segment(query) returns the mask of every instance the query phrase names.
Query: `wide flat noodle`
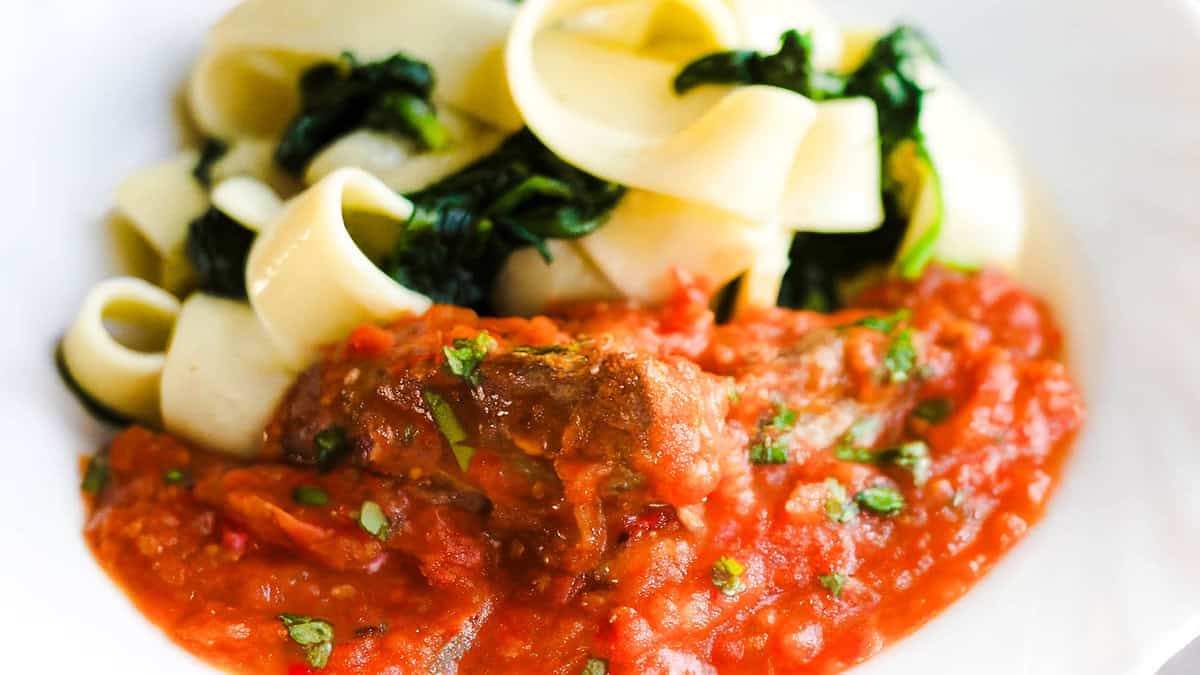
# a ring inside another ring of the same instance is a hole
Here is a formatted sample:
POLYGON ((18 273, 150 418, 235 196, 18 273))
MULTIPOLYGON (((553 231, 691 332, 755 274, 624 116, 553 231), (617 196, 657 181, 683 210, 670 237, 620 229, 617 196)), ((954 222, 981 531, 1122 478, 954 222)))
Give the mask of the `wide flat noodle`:
POLYGON ((1023 186, 1015 155, 1003 135, 966 95, 940 68, 931 67, 926 74, 931 92, 925 99, 921 122, 927 150, 940 179, 944 211, 941 231, 933 258, 944 262, 964 266, 996 265, 1011 271, 1018 265, 1026 234, 1026 208, 1023 186))
MULTIPOLYGON (((593 174, 633 187, 732 212, 755 223, 778 222, 800 229, 868 229, 880 223, 878 171, 814 172, 812 165, 828 156, 801 161, 805 139, 819 115, 817 104, 796 93, 774 87, 704 87, 679 97, 671 89, 672 79, 688 61, 710 52, 738 47, 761 47, 767 33, 773 33, 772 51, 786 28, 831 25, 823 15, 805 18, 802 6, 770 2, 767 13, 746 3, 725 4, 715 0, 642 0, 653 10, 637 14, 631 2, 606 3, 599 0, 534 0, 523 3, 514 23, 507 50, 509 85, 530 129, 558 155, 593 174), (627 21, 648 21, 648 26, 639 25, 640 45, 606 39, 605 17, 612 15, 627 21), (869 195, 866 205, 813 204, 814 200, 834 200, 828 189, 835 184, 840 194, 869 195), (815 214, 825 221, 816 224, 799 220, 815 214)), ((825 60, 836 63, 841 47, 823 38, 825 60)), ((840 153, 842 136, 834 133, 813 147, 825 150, 831 142, 840 153)), ((836 31, 823 27, 819 34, 836 36, 836 31)), ((855 132, 849 141, 856 146, 861 137, 855 132)))
POLYGON ((89 291, 74 321, 64 336, 61 347, 67 371, 83 391, 109 409, 143 423, 154 424, 159 420, 159 378, 164 365, 164 349, 180 308, 178 300, 168 292, 143 280, 130 277, 117 277, 100 282, 89 291))
POLYGON ((580 247, 624 297, 647 303, 661 302, 671 295, 675 270, 691 272, 718 286, 730 281, 752 265, 763 254, 776 228, 749 222, 734 214, 667 196, 635 190, 625 196, 602 228, 578 241, 580 247))
POLYGON ((388 320, 406 312, 422 313, 432 304, 427 297, 402 286, 382 272, 357 244, 348 229, 344 214, 356 212, 380 216, 374 227, 387 232, 364 232, 360 238, 377 242, 399 229, 399 225, 411 216, 412 204, 375 178, 359 169, 339 169, 289 202, 281 215, 258 236, 247 260, 246 284, 251 304, 285 360, 300 369, 319 356, 319 347, 344 337, 356 324, 388 320))
POLYGON ((115 196, 116 207, 157 255, 159 270, 158 283, 169 290, 178 291, 188 288, 192 279, 192 271, 184 252, 190 222, 202 214, 208 206, 208 197, 203 186, 191 175, 199 154, 190 150, 181 153, 174 158, 142 169, 125 178, 117 188, 115 196))
POLYGON ((364 61, 378 60, 399 51, 429 63, 437 76, 434 98, 501 129, 516 130, 522 123, 507 91, 503 67, 503 45, 514 10, 510 3, 491 0, 247 0, 226 15, 210 32, 207 48, 191 78, 189 94, 193 112, 201 128, 216 137, 274 136, 296 112, 298 74, 315 62, 333 60, 348 50, 364 61))
POLYGON ((264 429, 273 411, 295 376, 295 372, 285 363, 249 305, 196 292, 183 304, 163 365, 161 379, 161 408, 164 427, 172 433, 211 449, 242 457, 252 457, 259 449, 264 429))
POLYGON ((394 190, 404 193, 419 190, 459 170, 494 151, 504 139, 504 134, 490 127, 478 123, 444 106, 438 112, 439 120, 451 135, 452 143, 446 150, 434 152, 423 151, 410 139, 393 134, 364 129, 353 132, 339 139, 320 152, 310 163, 305 174, 306 181, 311 184, 340 168, 353 167, 362 169, 377 177, 394 190))
POLYGON ((546 246, 554 261, 549 265, 534 247, 520 249, 511 254, 497 276, 493 290, 493 305, 504 315, 529 316, 545 312, 553 307, 569 303, 618 299, 621 295, 616 288, 574 242, 559 240, 549 240, 546 246))

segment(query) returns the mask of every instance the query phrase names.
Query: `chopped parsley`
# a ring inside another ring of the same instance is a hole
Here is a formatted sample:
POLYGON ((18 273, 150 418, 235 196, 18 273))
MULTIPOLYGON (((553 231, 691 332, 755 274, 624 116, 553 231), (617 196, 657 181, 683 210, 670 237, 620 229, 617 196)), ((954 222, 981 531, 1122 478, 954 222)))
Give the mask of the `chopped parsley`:
POLYGON ((741 577, 746 568, 737 560, 728 556, 723 556, 714 563, 712 570, 712 582, 727 597, 733 597, 744 590, 745 586, 741 577))
POLYGON ((785 439, 765 439, 751 446, 749 458, 752 463, 759 464, 787 464, 789 447, 785 439))
POLYGON ((887 452, 888 460, 896 466, 906 469, 912 476, 914 485, 918 487, 923 486, 931 476, 932 462, 927 444, 921 441, 913 441, 904 444, 895 449, 887 452))
POLYGON ((181 469, 171 469, 164 472, 163 477, 164 482, 168 485, 186 487, 192 485, 192 478, 187 472, 181 469))
POLYGON ((875 513, 883 515, 891 515, 897 513, 905 507, 905 501, 903 495, 896 489, 885 486, 876 486, 863 489, 855 496, 855 500, 859 506, 875 513))
POLYGON ((948 418, 953 408, 952 402, 946 398, 931 398, 921 402, 914 408, 912 413, 914 417, 935 424, 939 424, 948 418))
POLYGON ((443 397, 435 392, 426 389, 423 393, 424 399, 438 428, 449 444, 452 452, 461 470, 465 472, 468 468, 475 452, 474 448, 463 443, 467 437, 466 433, 451 407, 443 397))
POLYGON ((791 431, 795 425, 797 417, 796 411, 789 408, 781 402, 777 402, 775 415, 767 426, 772 429, 783 432, 791 431))
POLYGON ((381 540, 387 540, 390 528, 389 520, 378 503, 369 500, 363 502, 359 510, 358 523, 364 531, 381 540))
POLYGON ((850 498, 844 486, 836 479, 831 477, 825 480, 827 495, 824 505, 825 513, 829 520, 836 523, 846 523, 854 520, 858 514, 858 508, 854 500, 850 498))
POLYGON ((580 348, 580 343, 572 343, 568 344, 536 345, 528 345, 516 347, 512 351, 513 353, 539 356, 550 355, 568 354, 578 352, 580 348))
POLYGON ((912 339, 911 330, 905 329, 898 332, 892 339, 884 358, 884 365, 892 383, 900 383, 908 381, 917 365, 917 354, 912 339))
POLYGON ((580 672, 580 675, 607 675, 608 671, 608 662, 604 659, 589 656, 583 668, 580 672))
POLYGON ((99 453, 90 458, 81 483, 81 490, 92 495, 98 495, 102 490, 108 481, 110 472, 107 455, 103 453, 99 453))
POLYGON ((832 595, 836 598, 839 597, 847 580, 845 575, 835 572, 828 574, 818 576, 818 582, 832 595))
POLYGON ((295 488, 292 495, 294 501, 299 504, 313 506, 323 506, 328 504, 329 499, 327 493, 319 487, 308 485, 302 485, 295 488))
POLYGON ((901 323, 908 320, 911 316, 911 312, 906 309, 902 309, 890 315, 882 316, 869 316, 851 325, 875 330, 882 333, 889 334, 901 323))
POLYGON ((443 352, 447 361, 447 366, 452 373, 472 384, 478 384, 479 380, 478 367, 482 362, 489 350, 495 347, 495 342, 486 331, 482 331, 473 340, 461 339, 455 339, 452 346, 443 346, 443 352))
POLYGON ((278 615, 278 619, 283 623, 291 640, 303 648, 308 664, 314 668, 321 669, 326 667, 332 650, 333 636, 333 629, 331 624, 327 621, 306 616, 285 613, 278 615))
POLYGON ((749 459, 754 464, 782 464, 787 463, 789 456, 789 445, 787 436, 794 428, 797 418, 797 412, 789 408, 782 402, 776 402, 774 414, 771 419, 761 426, 762 433, 759 441, 751 446, 749 459), (776 432, 771 434, 766 432, 776 432))
POLYGON ((730 388, 728 395, 728 399, 731 405, 738 405, 741 401, 741 395, 736 386, 730 388))
POLYGON ((316 462, 319 467, 324 470, 332 467, 332 465, 347 447, 347 441, 344 429, 338 426, 330 426, 323 429, 314 436, 314 445, 316 452, 316 462))
POLYGON ((890 464, 907 470, 912 476, 914 484, 919 487, 925 484, 931 476, 932 462, 927 444, 922 441, 911 441, 894 448, 885 449, 877 452, 865 447, 856 447, 844 441, 834 448, 834 455, 838 460, 865 464, 890 464))

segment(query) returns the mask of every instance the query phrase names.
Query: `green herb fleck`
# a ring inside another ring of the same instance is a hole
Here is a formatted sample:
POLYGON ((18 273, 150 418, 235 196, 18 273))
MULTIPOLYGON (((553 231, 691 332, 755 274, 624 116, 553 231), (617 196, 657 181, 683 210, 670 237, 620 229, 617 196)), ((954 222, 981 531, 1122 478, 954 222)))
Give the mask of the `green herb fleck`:
POLYGON ((323 506, 328 504, 329 499, 327 493, 319 487, 308 485, 302 485, 295 488, 292 495, 294 501, 299 504, 313 506, 323 506))
POLYGON ((580 343, 569 343, 571 344, 533 345, 520 346, 513 349, 512 352, 518 354, 542 356, 549 355, 557 355, 575 353, 579 351, 580 347, 580 343))
POLYGON ((734 386, 729 389, 728 395, 728 399, 731 404, 736 405, 740 403, 742 399, 740 393, 736 387, 734 386))
POLYGON ((277 617, 285 626, 291 640, 303 648, 309 665, 318 669, 326 668, 332 650, 333 634, 333 628, 329 622, 307 616, 291 614, 281 614, 277 617))
POLYGON ((913 344, 911 331, 906 329, 897 333, 893 338, 884 357, 884 365, 893 383, 900 383, 908 381, 917 363, 917 354, 913 344))
POLYGON ((580 675, 607 675, 608 671, 608 662, 604 659, 589 656, 583 668, 580 672, 580 675))
POLYGON ((887 451, 886 459, 895 465, 905 469, 911 473, 914 485, 921 488, 931 476, 932 464, 928 445, 921 441, 913 441, 904 444, 893 450, 887 451))
POLYGON ((169 485, 185 487, 192 485, 192 478, 187 472, 181 469, 171 469, 164 472, 163 477, 165 483, 169 485))
POLYGON ((845 443, 840 443, 835 447, 834 454, 837 459, 843 461, 868 464, 875 463, 879 455, 869 448, 853 446, 845 443))
POLYGON ((749 458, 752 463, 759 464, 784 464, 788 462, 789 448, 786 439, 765 439, 751 446, 749 458))
POLYGON ((211 171, 216 162, 228 152, 228 145, 217 138, 206 137, 200 148, 198 160, 192 171, 193 177, 204 187, 210 187, 212 183, 211 171))
POLYGON ((447 440, 460 468, 464 472, 468 470, 475 451, 473 447, 463 444, 467 437, 466 433, 451 407, 441 395, 429 390, 424 390, 423 396, 440 431, 447 440))
POLYGON ((378 503, 369 500, 364 501, 359 511, 358 523, 365 532, 382 540, 387 540, 389 533, 389 520, 378 503))
POLYGON ((92 495, 98 495, 107 483, 109 479, 110 473, 107 454, 99 453, 91 457, 89 461, 81 483, 81 490, 92 495))
POLYGON ((317 433, 314 437, 314 446, 317 454, 316 461, 317 466, 324 470, 330 469, 347 447, 347 441, 344 429, 339 426, 329 426, 317 433))
POLYGON ((854 500, 850 498, 844 486, 836 479, 831 477, 825 480, 827 495, 824 507, 826 515, 830 521, 837 523, 845 523, 853 521, 858 516, 858 508, 854 500))
POLYGON ((845 575, 835 572, 828 574, 818 576, 819 583, 831 594, 836 598, 839 597, 847 580, 845 575))
POLYGON ((889 334, 900 324, 908 320, 911 316, 911 312, 906 309, 902 309, 890 315, 882 316, 869 316, 850 325, 871 329, 885 334, 889 334))
POLYGON ((932 398, 920 402, 913 410, 913 416, 934 424, 939 424, 948 418, 953 408, 952 402, 946 398, 932 398))
POLYGON ((903 495, 896 489, 884 486, 876 486, 863 489, 855 497, 855 501, 862 507, 875 513, 885 515, 892 515, 903 509, 905 502, 903 495))
POLYGON ((732 557, 723 556, 714 563, 712 571, 712 580, 714 585, 719 588, 726 597, 733 597, 744 590, 744 583, 741 578, 746 569, 741 563, 732 557))
POLYGON ((787 432, 792 430, 796 422, 797 416, 796 411, 789 408, 781 402, 777 402, 774 416, 767 426, 772 429, 782 432, 787 432))
POLYGON ((482 331, 473 340, 459 339, 454 340, 452 346, 443 346, 443 352, 447 360, 447 366, 452 373, 472 384, 479 384, 478 368, 487 354, 496 344, 487 331, 482 331))

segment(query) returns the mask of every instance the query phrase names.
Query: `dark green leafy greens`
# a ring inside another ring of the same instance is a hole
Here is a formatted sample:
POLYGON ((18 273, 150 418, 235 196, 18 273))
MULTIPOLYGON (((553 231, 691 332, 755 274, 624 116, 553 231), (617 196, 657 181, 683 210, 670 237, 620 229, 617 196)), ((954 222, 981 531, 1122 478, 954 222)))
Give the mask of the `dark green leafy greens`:
POLYGON ((329 426, 316 433, 313 440, 316 460, 316 465, 323 471, 329 470, 338 461, 348 448, 348 443, 344 429, 338 426, 329 426))
POLYGON ((400 52, 377 62, 361 63, 351 53, 345 53, 339 62, 317 64, 305 71, 300 80, 300 111, 289 123, 275 152, 275 163, 293 174, 300 174, 311 159, 326 145, 355 130, 364 127, 403 134, 425 148, 436 150, 444 148, 449 142, 449 136, 437 119, 430 97, 434 87, 434 74, 428 65, 400 52))
POLYGON ((812 63, 813 44, 811 35, 790 29, 782 35, 780 48, 775 54, 763 54, 755 51, 737 50, 716 53, 704 56, 690 63, 678 74, 673 83, 676 92, 682 94, 702 84, 763 84, 788 89, 815 100, 822 100, 841 96, 845 85, 843 80, 835 74, 819 70, 812 63))
POLYGON ((333 627, 329 622, 308 616, 285 613, 278 615, 279 620, 283 623, 291 640, 303 648, 308 664, 314 668, 321 669, 325 668, 331 655, 333 643, 333 627))
MULTIPOLYGON (((792 30, 783 34, 778 52, 771 54, 747 51, 729 51, 704 56, 684 67, 673 84, 680 94, 703 84, 758 84, 782 87, 818 101, 851 97, 868 97, 875 103, 879 115, 880 153, 884 161, 905 141, 922 142, 920 118, 926 92, 917 73, 922 63, 938 60, 937 54, 923 34, 912 27, 901 26, 880 38, 859 68, 847 76, 821 71, 812 64, 812 38, 792 30)), ((910 222, 900 203, 898 185, 887 173, 887 161, 883 162, 884 225, 870 232, 851 234, 800 233, 795 237, 789 255, 791 263, 781 288, 778 305, 829 312, 843 305, 841 284, 875 265, 885 264, 894 259, 910 222)))
POLYGON ((197 162, 192 171, 192 175, 202 186, 207 187, 211 186, 212 180, 211 172, 214 165, 225 155, 228 150, 227 144, 219 139, 211 137, 206 137, 201 146, 197 162))
POLYGON ((624 194, 624 188, 585 173, 557 157, 526 129, 509 137, 494 153, 418 192, 407 195, 415 205, 415 213, 403 230, 393 253, 381 265, 396 281, 441 303, 463 305, 487 312, 489 290, 504 261, 514 249, 532 244, 548 259, 547 239, 582 237, 599 227, 624 194))
POLYGON ((185 253, 195 272, 199 290, 229 298, 242 300, 246 299, 245 268, 250 249, 256 236, 254 232, 244 227, 216 208, 209 208, 206 212, 190 223, 185 249, 185 253))

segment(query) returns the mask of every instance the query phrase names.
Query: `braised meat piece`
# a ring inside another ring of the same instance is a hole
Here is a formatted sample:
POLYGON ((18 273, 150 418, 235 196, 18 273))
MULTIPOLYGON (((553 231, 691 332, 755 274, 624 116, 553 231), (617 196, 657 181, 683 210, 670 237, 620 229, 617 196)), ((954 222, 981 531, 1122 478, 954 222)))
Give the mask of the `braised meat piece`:
MULTIPOLYGON (((607 549, 624 534, 627 519, 657 505, 685 506, 702 500, 715 489, 721 477, 722 458, 742 449, 725 424, 731 380, 705 373, 689 360, 612 349, 610 340, 596 338, 532 347, 521 343, 531 331, 521 324, 474 319, 466 329, 476 337, 486 330, 490 346, 470 378, 451 373, 442 350, 426 340, 410 339, 411 325, 395 326, 396 338, 386 352, 364 356, 348 348, 301 376, 270 428, 267 445, 292 463, 308 467, 326 464, 337 456, 374 474, 397 478, 447 502, 486 517, 485 530, 568 572, 593 569, 607 549)), ((412 320, 424 335, 445 335, 444 319, 457 321, 455 329, 464 333, 463 314, 412 320)))

